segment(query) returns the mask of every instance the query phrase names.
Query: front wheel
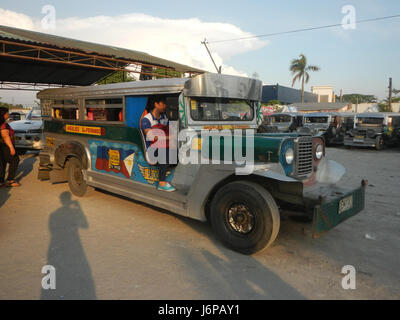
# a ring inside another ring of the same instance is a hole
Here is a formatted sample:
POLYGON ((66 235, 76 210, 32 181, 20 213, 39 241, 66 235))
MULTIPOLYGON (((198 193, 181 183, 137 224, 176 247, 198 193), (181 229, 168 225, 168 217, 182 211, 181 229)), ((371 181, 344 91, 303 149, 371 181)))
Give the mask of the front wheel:
POLYGON ((87 194, 88 191, 92 189, 88 186, 84 178, 83 171, 83 167, 82 162, 78 159, 74 157, 71 157, 67 163, 68 167, 68 182, 71 193, 75 195, 75 196, 82 197, 87 194))
POLYGON ((239 252, 246 254, 253 254, 269 247, 274 241, 279 231, 280 225, 280 219, 279 210, 275 201, 269 192, 255 183, 242 181, 229 183, 217 192, 211 204, 211 220, 212 226, 216 234, 226 245, 239 252))

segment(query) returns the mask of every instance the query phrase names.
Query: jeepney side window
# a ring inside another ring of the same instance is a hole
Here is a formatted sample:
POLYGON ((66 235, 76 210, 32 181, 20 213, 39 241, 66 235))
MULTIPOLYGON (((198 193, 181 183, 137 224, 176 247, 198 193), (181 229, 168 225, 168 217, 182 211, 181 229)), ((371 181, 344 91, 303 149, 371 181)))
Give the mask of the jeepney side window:
POLYGON ((53 104, 51 113, 52 117, 52 118, 62 120, 78 120, 79 118, 79 108, 77 100, 55 100, 53 104))
POLYGON ((111 98, 107 99, 85 99, 85 120, 90 121, 122 122, 124 120, 123 109, 123 98, 111 98))

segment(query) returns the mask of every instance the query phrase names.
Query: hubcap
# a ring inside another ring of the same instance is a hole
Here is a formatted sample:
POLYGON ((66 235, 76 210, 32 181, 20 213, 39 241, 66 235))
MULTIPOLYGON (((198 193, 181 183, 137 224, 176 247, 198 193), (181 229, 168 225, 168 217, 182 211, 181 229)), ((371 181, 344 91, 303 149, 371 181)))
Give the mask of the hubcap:
POLYGON ((236 203, 231 206, 228 211, 227 218, 230 227, 235 231, 241 234, 248 234, 253 230, 255 219, 254 215, 249 208, 245 205, 241 203, 236 203))

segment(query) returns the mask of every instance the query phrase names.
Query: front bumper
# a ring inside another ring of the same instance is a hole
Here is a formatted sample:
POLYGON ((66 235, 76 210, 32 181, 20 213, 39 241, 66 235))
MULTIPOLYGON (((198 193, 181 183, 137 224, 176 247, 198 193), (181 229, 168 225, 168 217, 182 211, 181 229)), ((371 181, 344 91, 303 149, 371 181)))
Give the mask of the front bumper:
POLYGON ((350 138, 346 138, 344 141, 344 145, 347 146, 358 146, 371 147, 375 147, 376 145, 376 138, 371 138, 367 137, 363 139, 350 138))
POLYGON ((333 185, 328 185, 320 186, 311 190, 307 190, 303 193, 305 199, 313 209, 313 225, 312 230, 313 238, 317 238, 322 236, 328 231, 344 221, 350 218, 363 210, 365 206, 365 190, 368 183, 367 181, 363 180, 360 187, 356 188, 346 188, 333 185))
POLYGON ((18 149, 35 150, 41 150, 43 147, 43 138, 39 135, 28 135, 16 134, 14 140, 15 147, 18 149))

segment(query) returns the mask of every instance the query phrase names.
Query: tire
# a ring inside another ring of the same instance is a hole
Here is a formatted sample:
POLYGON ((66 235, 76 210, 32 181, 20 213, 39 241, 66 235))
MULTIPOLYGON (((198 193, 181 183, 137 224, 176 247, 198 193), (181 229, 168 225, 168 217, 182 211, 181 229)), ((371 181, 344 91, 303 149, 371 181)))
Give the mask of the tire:
POLYGON ((383 149, 384 147, 384 141, 382 136, 378 136, 376 139, 376 144, 375 149, 379 151, 383 149))
POLYGON ((67 164, 68 168, 68 183, 70 190, 72 194, 78 197, 82 197, 86 195, 92 188, 88 186, 85 180, 84 181, 83 171, 82 173, 83 167, 82 162, 78 159, 74 157, 70 158, 67 164))
POLYGON ((280 226, 280 218, 278 206, 269 192, 255 183, 242 181, 229 183, 217 192, 211 203, 211 222, 213 230, 223 243, 234 250, 244 254, 253 254, 269 247, 274 241, 278 234, 280 226), (235 222, 234 217, 240 220, 235 222))

